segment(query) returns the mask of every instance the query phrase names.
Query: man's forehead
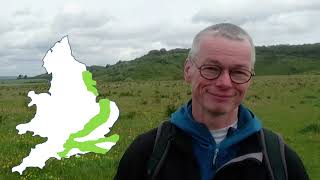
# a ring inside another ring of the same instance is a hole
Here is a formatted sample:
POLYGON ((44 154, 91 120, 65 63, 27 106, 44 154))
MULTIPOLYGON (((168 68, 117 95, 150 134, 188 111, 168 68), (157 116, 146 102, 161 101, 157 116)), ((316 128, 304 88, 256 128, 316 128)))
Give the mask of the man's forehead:
POLYGON ((202 45, 203 46, 210 44, 214 44, 217 47, 221 46, 238 47, 242 46, 243 47, 250 48, 251 50, 251 45, 249 40, 247 39, 231 39, 223 36, 217 35, 212 35, 208 34, 202 36, 199 41, 200 49, 202 45))
POLYGON ((210 54, 212 54, 217 53, 217 54, 221 53, 225 55, 229 55, 231 56, 235 55, 244 56, 251 56, 252 50, 251 46, 249 42, 245 40, 240 41, 236 41, 223 38, 219 38, 211 37, 210 38, 204 39, 200 42, 199 47, 199 53, 210 54))
POLYGON ((238 67, 247 67, 251 65, 251 54, 252 49, 249 41, 244 39, 245 40, 233 40, 222 37, 216 36, 218 37, 207 36, 209 37, 204 38, 200 41, 198 54, 197 57, 202 60, 198 63, 205 64, 216 64, 229 66, 230 65, 238 67))

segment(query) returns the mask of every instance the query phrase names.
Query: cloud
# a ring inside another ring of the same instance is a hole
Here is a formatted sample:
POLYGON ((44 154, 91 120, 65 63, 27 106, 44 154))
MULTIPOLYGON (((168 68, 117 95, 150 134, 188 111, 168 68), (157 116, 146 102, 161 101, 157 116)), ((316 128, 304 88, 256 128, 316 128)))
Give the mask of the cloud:
POLYGON ((11 25, 7 24, 2 24, 4 23, 0 24, 0 37, 4 35, 5 33, 9 32, 14 29, 11 25))
POLYGON ((103 14, 94 14, 83 12, 78 12, 80 13, 60 14, 55 17, 51 26, 52 27, 54 32, 61 32, 76 31, 81 32, 88 29, 97 29, 101 27, 107 23, 111 20, 111 18, 103 14))
POLYGON ((315 0, 311 1, 299 1, 289 0, 277 1, 273 0, 267 1, 256 1, 252 0, 242 1, 231 1, 226 0, 224 1, 216 1, 207 7, 211 8, 205 8, 200 10, 193 16, 192 21, 196 23, 199 22, 207 22, 212 24, 222 22, 231 22, 240 25, 249 22, 253 22, 262 21, 276 15, 297 12, 305 11, 320 10, 320 2, 315 0))
POLYGON ((257 44, 263 44, 267 45, 276 44, 286 44, 291 43, 295 44, 303 42, 319 42, 320 40, 319 36, 316 36, 315 34, 320 32, 320 27, 314 23, 317 22, 317 17, 320 17, 320 11, 311 10, 302 11, 292 12, 274 15, 271 16, 262 21, 254 21, 243 24, 243 27, 248 30, 248 31, 253 37, 253 39, 257 41, 257 44), (311 34, 315 35, 314 36, 313 39, 307 38, 311 34))
POLYGON ((270 0, 272 1, 255 1, 251 0, 245 1, 216 1, 209 6, 211 8, 203 8, 196 12, 192 18, 192 22, 196 24, 200 23, 215 24, 215 23, 228 22, 239 25, 250 33, 257 45, 287 44, 312 43, 319 42, 320 40, 319 36, 315 36, 316 32, 320 33, 320 26, 316 24, 317 18, 320 14, 320 1, 313 0, 303 1, 286 0, 280 1, 270 0), (309 37, 314 35, 313 39, 309 37))
POLYGON ((195 34, 204 28, 215 23, 228 22, 237 24, 245 29, 252 35, 254 42, 258 45, 285 44, 298 44, 320 42, 320 25, 317 24, 320 10, 320 1, 316 0, 299 1, 295 0, 271 0, 267 1, 243 0, 234 1, 230 0, 205 0, 197 2, 197 6, 192 0, 180 0, 160 2, 153 2, 141 0, 124 4, 120 1, 101 2, 97 1, 64 1, 60 0, 47 2, 40 2, 33 4, 12 0, 8 6, 0 11, 0 61, 1 65, 0 75, 17 75, 21 72, 33 74, 40 74, 44 70, 41 66, 43 57, 49 48, 64 36, 68 35, 70 44, 75 58, 88 65, 101 65, 112 64, 120 60, 130 60, 145 54, 150 50, 164 48, 168 49, 177 48, 189 48, 195 34))
POLYGON ((31 14, 31 12, 30 8, 22 8, 24 9, 20 9, 14 12, 13 15, 15 17, 16 17, 23 16, 21 17, 27 16, 31 14))

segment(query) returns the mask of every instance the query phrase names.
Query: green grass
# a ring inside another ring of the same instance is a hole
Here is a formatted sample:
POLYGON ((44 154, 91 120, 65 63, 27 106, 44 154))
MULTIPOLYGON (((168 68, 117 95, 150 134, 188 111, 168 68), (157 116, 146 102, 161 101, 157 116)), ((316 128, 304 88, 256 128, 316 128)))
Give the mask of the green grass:
MULTIPOLYGON (((15 126, 21 123, 26 123, 32 119, 37 107, 26 107, 30 100, 27 96, 28 91, 33 90, 37 93, 48 91, 48 84, 25 84, 5 86, 0 86, 0 179, 113 179, 119 160, 128 146, 137 135, 157 126, 160 122, 166 119, 169 113, 189 99, 190 95, 190 88, 182 81, 137 81, 108 83, 98 79, 97 86, 100 95, 97 100, 105 97, 116 102, 120 110, 120 117, 108 135, 119 134, 121 140, 107 153, 102 155, 90 153, 77 158, 73 157, 59 161, 55 159, 48 160, 45 167, 41 170, 37 168, 28 168, 22 176, 11 172, 11 168, 21 163, 22 159, 29 154, 30 150, 46 139, 28 133, 24 135, 18 135, 15 126)), ((303 160, 311 179, 320 179, 320 134, 317 129, 320 122, 320 75, 300 75, 298 76, 265 76, 255 77, 252 86, 247 95, 245 104, 252 109, 261 120, 264 126, 281 133, 287 143, 296 150, 303 160)))

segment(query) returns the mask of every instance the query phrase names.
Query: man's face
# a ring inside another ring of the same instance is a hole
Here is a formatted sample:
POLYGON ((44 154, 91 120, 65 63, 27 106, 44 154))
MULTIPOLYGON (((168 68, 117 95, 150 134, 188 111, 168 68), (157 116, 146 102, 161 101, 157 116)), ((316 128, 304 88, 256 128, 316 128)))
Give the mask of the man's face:
POLYGON ((194 63, 187 61, 185 65, 184 72, 185 80, 191 84, 192 88, 192 100, 193 110, 199 111, 198 113, 205 111, 216 114, 225 114, 233 112, 237 109, 239 105, 244 98, 247 90, 250 85, 250 81, 243 84, 237 84, 232 82, 229 75, 229 71, 241 68, 241 69, 245 69, 250 71, 252 67, 251 62, 251 47, 248 40, 238 41, 231 40, 221 37, 211 37, 207 36, 202 38, 199 45, 199 50, 194 60, 198 67, 202 65, 216 65, 222 68, 222 72, 218 78, 213 80, 208 80, 202 77, 199 71, 194 63))

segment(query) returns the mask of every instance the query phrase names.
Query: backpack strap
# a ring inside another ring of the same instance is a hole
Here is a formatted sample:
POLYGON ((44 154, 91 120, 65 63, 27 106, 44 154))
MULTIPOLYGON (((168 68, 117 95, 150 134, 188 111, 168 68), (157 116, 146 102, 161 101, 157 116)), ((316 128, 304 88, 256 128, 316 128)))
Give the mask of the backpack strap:
POLYGON ((262 128, 264 129, 260 130, 260 134, 262 145, 262 149, 265 159, 266 165, 271 176, 271 180, 287 180, 288 178, 287 167, 285 159, 284 142, 281 136, 269 130, 262 128))
POLYGON ((149 177, 153 180, 156 178, 161 168, 169 150, 171 145, 171 143, 175 136, 176 132, 175 126, 168 121, 163 121, 158 127, 153 149, 153 151, 148 161, 147 172, 149 177))

